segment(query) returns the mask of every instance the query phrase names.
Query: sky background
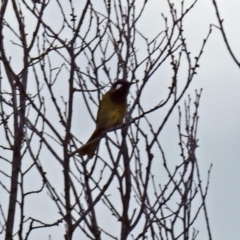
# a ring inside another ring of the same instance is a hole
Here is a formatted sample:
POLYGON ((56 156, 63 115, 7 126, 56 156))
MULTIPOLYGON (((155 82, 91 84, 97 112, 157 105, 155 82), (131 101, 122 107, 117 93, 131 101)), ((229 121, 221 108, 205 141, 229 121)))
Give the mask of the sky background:
MULTIPOLYGON (((206 182, 207 172, 211 163, 213 163, 207 200, 207 206, 213 239, 222 240, 228 239, 235 240, 239 239, 240 233, 240 189, 239 185, 240 177, 240 123, 240 70, 231 58, 226 48, 219 30, 213 27, 212 33, 205 48, 204 53, 200 61, 200 67, 197 75, 187 93, 193 96, 195 89, 203 88, 203 93, 201 98, 199 111, 200 119, 198 130, 199 144, 197 151, 197 156, 201 169, 203 182, 206 182)), ((185 19, 184 25, 185 33, 187 37, 187 43, 193 55, 197 54, 202 44, 203 39, 207 36, 210 24, 218 24, 214 9, 211 1, 207 0, 199 0, 194 8, 185 19)), ((240 1, 236 0, 217 0, 221 16, 224 20, 224 25, 229 42, 234 52, 240 62, 240 1)), ((140 27, 149 38, 159 31, 158 26, 154 21, 164 10, 166 6, 165 0, 149 0, 140 27)), ((178 115, 176 110, 169 120, 163 132, 160 137, 167 154, 170 159, 179 155, 177 132, 178 115)), ((86 140, 94 125, 92 121, 86 129, 86 140)), ((163 67, 160 71, 162 79, 170 77, 163 67)), ((154 89, 148 89, 146 94, 150 96, 154 89)), ((49 20, 53 21, 56 17, 49 14, 49 20)), ((77 117, 75 128, 79 123, 77 117)), ((185 3, 193 2, 189 0, 185 3)), ((187 95, 183 98, 187 100, 187 95)), ((205 239, 200 237, 198 239, 205 239)))
MULTIPOLYGON (((207 207, 209 215, 213 239, 238 239, 240 235, 240 207, 239 203, 240 195, 240 189, 239 185, 240 177, 239 173, 240 165, 240 127, 239 123, 240 117, 240 70, 234 63, 229 54, 221 37, 220 31, 213 27, 213 31, 205 49, 203 56, 200 62, 201 67, 195 80, 191 86, 190 93, 195 89, 203 88, 203 92, 200 105, 200 119, 198 135, 200 140, 200 147, 197 151, 197 156, 201 167, 202 173, 207 170, 211 162, 213 164, 209 192, 207 199, 207 207)), ((186 33, 189 34, 188 42, 189 46, 195 47, 199 46, 201 39, 206 33, 210 23, 218 25, 214 10, 212 5, 212 1, 203 0, 198 2, 195 8, 191 11, 185 24, 186 33)), ((221 1, 217 0, 221 16, 224 20, 224 25, 228 39, 234 52, 240 61, 240 23, 239 19, 240 13, 240 1, 221 1)), ((169 129, 165 128, 166 136, 170 130, 170 125, 174 123, 169 121, 169 129)), ((171 117, 176 121, 173 116, 171 117)))
MULTIPOLYGON (((201 101, 200 114, 200 125, 199 129, 200 147, 198 150, 198 156, 201 163, 202 169, 206 169, 209 164, 213 162, 213 168, 211 176, 211 181, 207 203, 213 236, 214 239, 238 239, 240 235, 240 208, 239 201, 240 197, 239 176, 240 163, 239 159, 240 153, 240 128, 239 124, 240 114, 240 70, 231 59, 224 44, 219 31, 213 28, 213 32, 208 43, 203 57, 201 63, 201 68, 196 85, 203 87, 203 93, 201 101)), ((227 36, 236 56, 240 59, 240 47, 239 43, 240 37, 240 23, 239 19, 240 11, 240 5, 239 1, 217 1, 218 3, 221 16, 224 20, 224 26, 226 30, 227 36)), ((194 33, 194 22, 198 21, 197 28, 201 29, 210 22, 217 25, 217 23, 211 1, 200 1, 198 7, 192 13, 193 19, 189 22, 189 26, 194 33)))

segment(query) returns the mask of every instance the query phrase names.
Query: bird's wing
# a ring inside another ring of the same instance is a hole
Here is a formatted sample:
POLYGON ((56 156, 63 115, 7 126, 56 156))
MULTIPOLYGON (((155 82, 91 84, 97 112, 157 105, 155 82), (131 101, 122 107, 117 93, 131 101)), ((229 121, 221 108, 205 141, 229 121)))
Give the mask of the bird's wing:
POLYGON ((102 98, 99 104, 98 112, 97 114, 97 118, 96 120, 97 126, 102 125, 103 127, 105 119, 107 114, 106 113, 107 109, 108 109, 107 105, 109 104, 108 93, 105 93, 102 98))

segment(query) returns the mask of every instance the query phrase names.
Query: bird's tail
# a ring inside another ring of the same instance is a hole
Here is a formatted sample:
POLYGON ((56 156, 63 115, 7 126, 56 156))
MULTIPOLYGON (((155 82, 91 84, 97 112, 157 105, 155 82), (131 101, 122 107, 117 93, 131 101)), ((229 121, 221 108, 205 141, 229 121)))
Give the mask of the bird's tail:
POLYGON ((87 158, 92 158, 94 154, 94 153, 98 146, 101 139, 102 134, 103 136, 104 131, 101 129, 96 128, 96 129, 91 136, 85 145, 82 146, 79 150, 79 154, 83 156, 83 155, 87 155, 89 157, 87 158))

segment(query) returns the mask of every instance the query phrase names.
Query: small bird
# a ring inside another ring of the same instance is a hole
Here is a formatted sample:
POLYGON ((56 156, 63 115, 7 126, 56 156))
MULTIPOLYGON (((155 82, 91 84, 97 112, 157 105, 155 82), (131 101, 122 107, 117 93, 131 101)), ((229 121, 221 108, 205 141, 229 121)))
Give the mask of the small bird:
POLYGON ((94 153, 98 146, 101 139, 106 131, 111 128, 117 127, 123 123, 123 119, 126 113, 127 109, 127 97, 129 90, 130 86, 136 82, 130 82, 123 80, 118 80, 114 82, 110 90, 104 94, 100 102, 98 111, 97 115, 96 126, 95 130, 85 145, 82 146, 79 150, 79 154, 83 156, 83 155, 87 155, 89 159, 93 157, 94 153))

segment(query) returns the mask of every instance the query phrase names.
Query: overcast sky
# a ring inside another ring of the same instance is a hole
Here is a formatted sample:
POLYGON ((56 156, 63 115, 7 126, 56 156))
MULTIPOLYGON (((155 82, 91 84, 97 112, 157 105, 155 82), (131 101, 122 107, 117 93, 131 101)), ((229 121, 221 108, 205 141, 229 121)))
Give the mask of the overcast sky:
MULTIPOLYGON (((240 70, 235 64, 228 53, 221 37, 220 33, 217 29, 213 29, 213 33, 208 43, 203 57, 201 63, 201 69, 197 77, 196 87, 202 86, 203 88, 200 111, 200 126, 199 130, 200 146, 197 152, 198 157, 201 162, 202 169, 206 169, 209 164, 213 162, 213 170, 211 176, 211 181, 208 198, 207 202, 213 236, 214 239, 239 239, 240 233, 240 206, 239 202, 240 196, 240 189, 239 185, 240 177, 240 126, 239 122, 240 118, 240 70)), ((218 0, 219 9, 222 17, 229 41, 239 61, 240 59, 240 2, 231 0, 230 1, 218 0)), ((194 29, 201 29, 204 33, 204 29, 210 22, 217 25, 216 17, 214 15, 214 10, 211 1, 204 0, 200 1, 192 13, 192 19, 189 19, 189 27, 194 35, 194 29)))
MULTIPOLYGON (((239 239, 240 233, 240 189, 239 185, 240 179, 240 94, 240 70, 231 58, 222 39, 220 31, 213 27, 213 31, 205 49, 204 54, 200 62, 201 67, 188 93, 193 93, 195 89, 203 88, 203 92, 200 105, 200 119, 198 135, 200 140, 200 147, 197 151, 197 156, 201 166, 202 174, 207 171, 210 163, 213 163, 209 193, 207 199, 207 208, 209 213, 211 230, 213 235, 213 239, 223 240, 226 239, 239 239)), ((199 48, 201 41, 206 35, 210 23, 218 25, 213 6, 212 1, 206 0, 200 0, 185 21, 185 32, 189 37, 187 40, 189 46, 199 48)), ((229 41, 234 52, 240 62, 240 2, 236 0, 224 1, 226 0, 217 0, 221 16, 224 20, 224 25, 229 41)), ((176 120, 177 115, 173 115, 169 123, 169 127, 165 128, 163 137, 166 137, 172 126, 176 120)), ((151 16, 157 15, 159 11, 153 3, 151 16)), ((150 24, 146 22, 146 27, 150 24)))
MULTIPOLYGON (((206 180, 206 174, 211 163, 213 163, 209 192, 207 198, 207 206, 213 238, 218 240, 235 239, 239 239, 240 235, 240 189, 239 185, 240 179, 240 101, 240 69, 235 65, 228 52, 218 29, 214 28, 212 33, 200 62, 200 68, 195 80, 188 91, 189 94, 194 94, 194 90, 203 88, 203 92, 200 105, 200 119, 198 132, 200 148, 197 151, 197 156, 201 168, 203 179, 206 180)), ((187 37, 187 43, 191 49, 199 50, 203 40, 206 36, 211 23, 218 25, 214 9, 210 0, 199 0, 197 4, 186 19, 184 27, 187 37)), ((240 0, 218 0, 219 9, 222 17, 229 41, 237 57, 240 61, 240 0)), ((149 36, 154 35, 157 25, 153 23, 155 17, 159 16, 164 10, 165 0, 149 0, 147 7, 148 14, 144 16, 141 26, 143 32, 149 36)), ((172 129, 178 123, 176 112, 170 119, 161 137, 166 139, 172 129)), ((166 150, 170 150, 166 141, 166 150)), ((86 131, 91 131, 93 124, 86 131)), ((52 15, 48 19, 54 19, 52 15)))

